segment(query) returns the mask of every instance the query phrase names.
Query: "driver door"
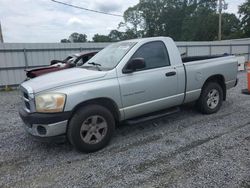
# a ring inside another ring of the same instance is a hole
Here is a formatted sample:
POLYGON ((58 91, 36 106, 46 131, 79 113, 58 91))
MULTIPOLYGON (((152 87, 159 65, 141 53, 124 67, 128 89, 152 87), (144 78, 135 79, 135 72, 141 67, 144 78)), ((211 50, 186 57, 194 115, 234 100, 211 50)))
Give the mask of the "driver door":
POLYGON ((177 82, 178 77, 177 73, 176 68, 171 66, 167 50, 164 43, 161 41, 153 41, 155 42, 150 42, 143 45, 135 52, 131 59, 136 58, 143 58, 145 61, 146 67, 140 70, 136 70, 134 73, 124 74, 120 77, 118 79, 120 86, 124 114, 126 119, 134 117, 159 110, 178 104, 183 98, 178 95, 177 94, 178 83, 177 82))

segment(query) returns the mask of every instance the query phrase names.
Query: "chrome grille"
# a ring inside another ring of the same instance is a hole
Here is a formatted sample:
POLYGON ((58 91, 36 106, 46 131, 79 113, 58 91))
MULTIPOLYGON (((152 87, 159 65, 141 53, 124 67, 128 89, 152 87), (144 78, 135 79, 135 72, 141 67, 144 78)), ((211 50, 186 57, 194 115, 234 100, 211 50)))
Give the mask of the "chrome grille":
POLYGON ((22 103, 24 110, 28 111, 26 112, 31 112, 33 110, 32 107, 32 101, 33 101, 30 95, 27 90, 23 87, 21 86, 20 88, 22 103))
POLYGON ((26 109, 30 111, 29 97, 28 92, 27 94, 24 90, 23 93, 23 101, 26 108, 26 109))
POLYGON ((30 106, 29 102, 25 101, 25 106, 30 112, 30 106))
POLYGON ((24 92, 23 91, 23 96, 25 99, 29 99, 28 93, 24 92))

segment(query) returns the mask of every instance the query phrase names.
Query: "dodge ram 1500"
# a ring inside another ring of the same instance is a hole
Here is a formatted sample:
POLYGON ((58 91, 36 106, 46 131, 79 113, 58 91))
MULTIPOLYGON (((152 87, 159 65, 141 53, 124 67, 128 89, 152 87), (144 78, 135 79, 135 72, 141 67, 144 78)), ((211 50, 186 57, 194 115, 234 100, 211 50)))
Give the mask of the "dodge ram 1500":
POLYGON ((217 112, 226 98, 227 89, 234 87, 237 83, 237 59, 233 56, 202 56, 181 58, 179 50, 172 39, 167 37, 154 37, 152 38, 137 39, 119 42, 110 45, 101 51, 82 66, 44 75, 22 83, 20 87, 23 103, 20 108, 19 113, 24 123, 24 126, 29 133, 35 137, 44 139, 62 137, 66 137, 75 148, 81 151, 88 152, 96 151, 107 145, 111 138, 116 126, 119 122, 144 116, 151 113, 161 112, 162 110, 195 101, 199 110, 205 114, 209 114, 217 112))

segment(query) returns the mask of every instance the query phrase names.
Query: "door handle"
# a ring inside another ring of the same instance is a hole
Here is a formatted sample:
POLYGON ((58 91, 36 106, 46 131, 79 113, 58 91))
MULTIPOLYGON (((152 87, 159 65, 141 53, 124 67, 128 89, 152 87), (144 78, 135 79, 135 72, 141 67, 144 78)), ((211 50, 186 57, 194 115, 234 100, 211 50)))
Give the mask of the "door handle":
POLYGON ((174 71, 170 72, 169 72, 164 75, 167 77, 176 75, 176 72, 174 71))

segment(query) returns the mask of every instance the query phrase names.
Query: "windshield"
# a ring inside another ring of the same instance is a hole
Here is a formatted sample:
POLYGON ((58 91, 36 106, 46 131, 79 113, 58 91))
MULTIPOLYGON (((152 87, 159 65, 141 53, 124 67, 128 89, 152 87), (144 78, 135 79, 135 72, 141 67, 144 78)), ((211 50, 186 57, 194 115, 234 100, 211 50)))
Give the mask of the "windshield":
POLYGON ((98 66, 99 70, 108 70, 112 69, 117 66, 117 65, 124 56, 136 43, 134 42, 120 42, 110 45, 102 50, 84 64, 82 67, 85 68, 89 67, 98 66))

